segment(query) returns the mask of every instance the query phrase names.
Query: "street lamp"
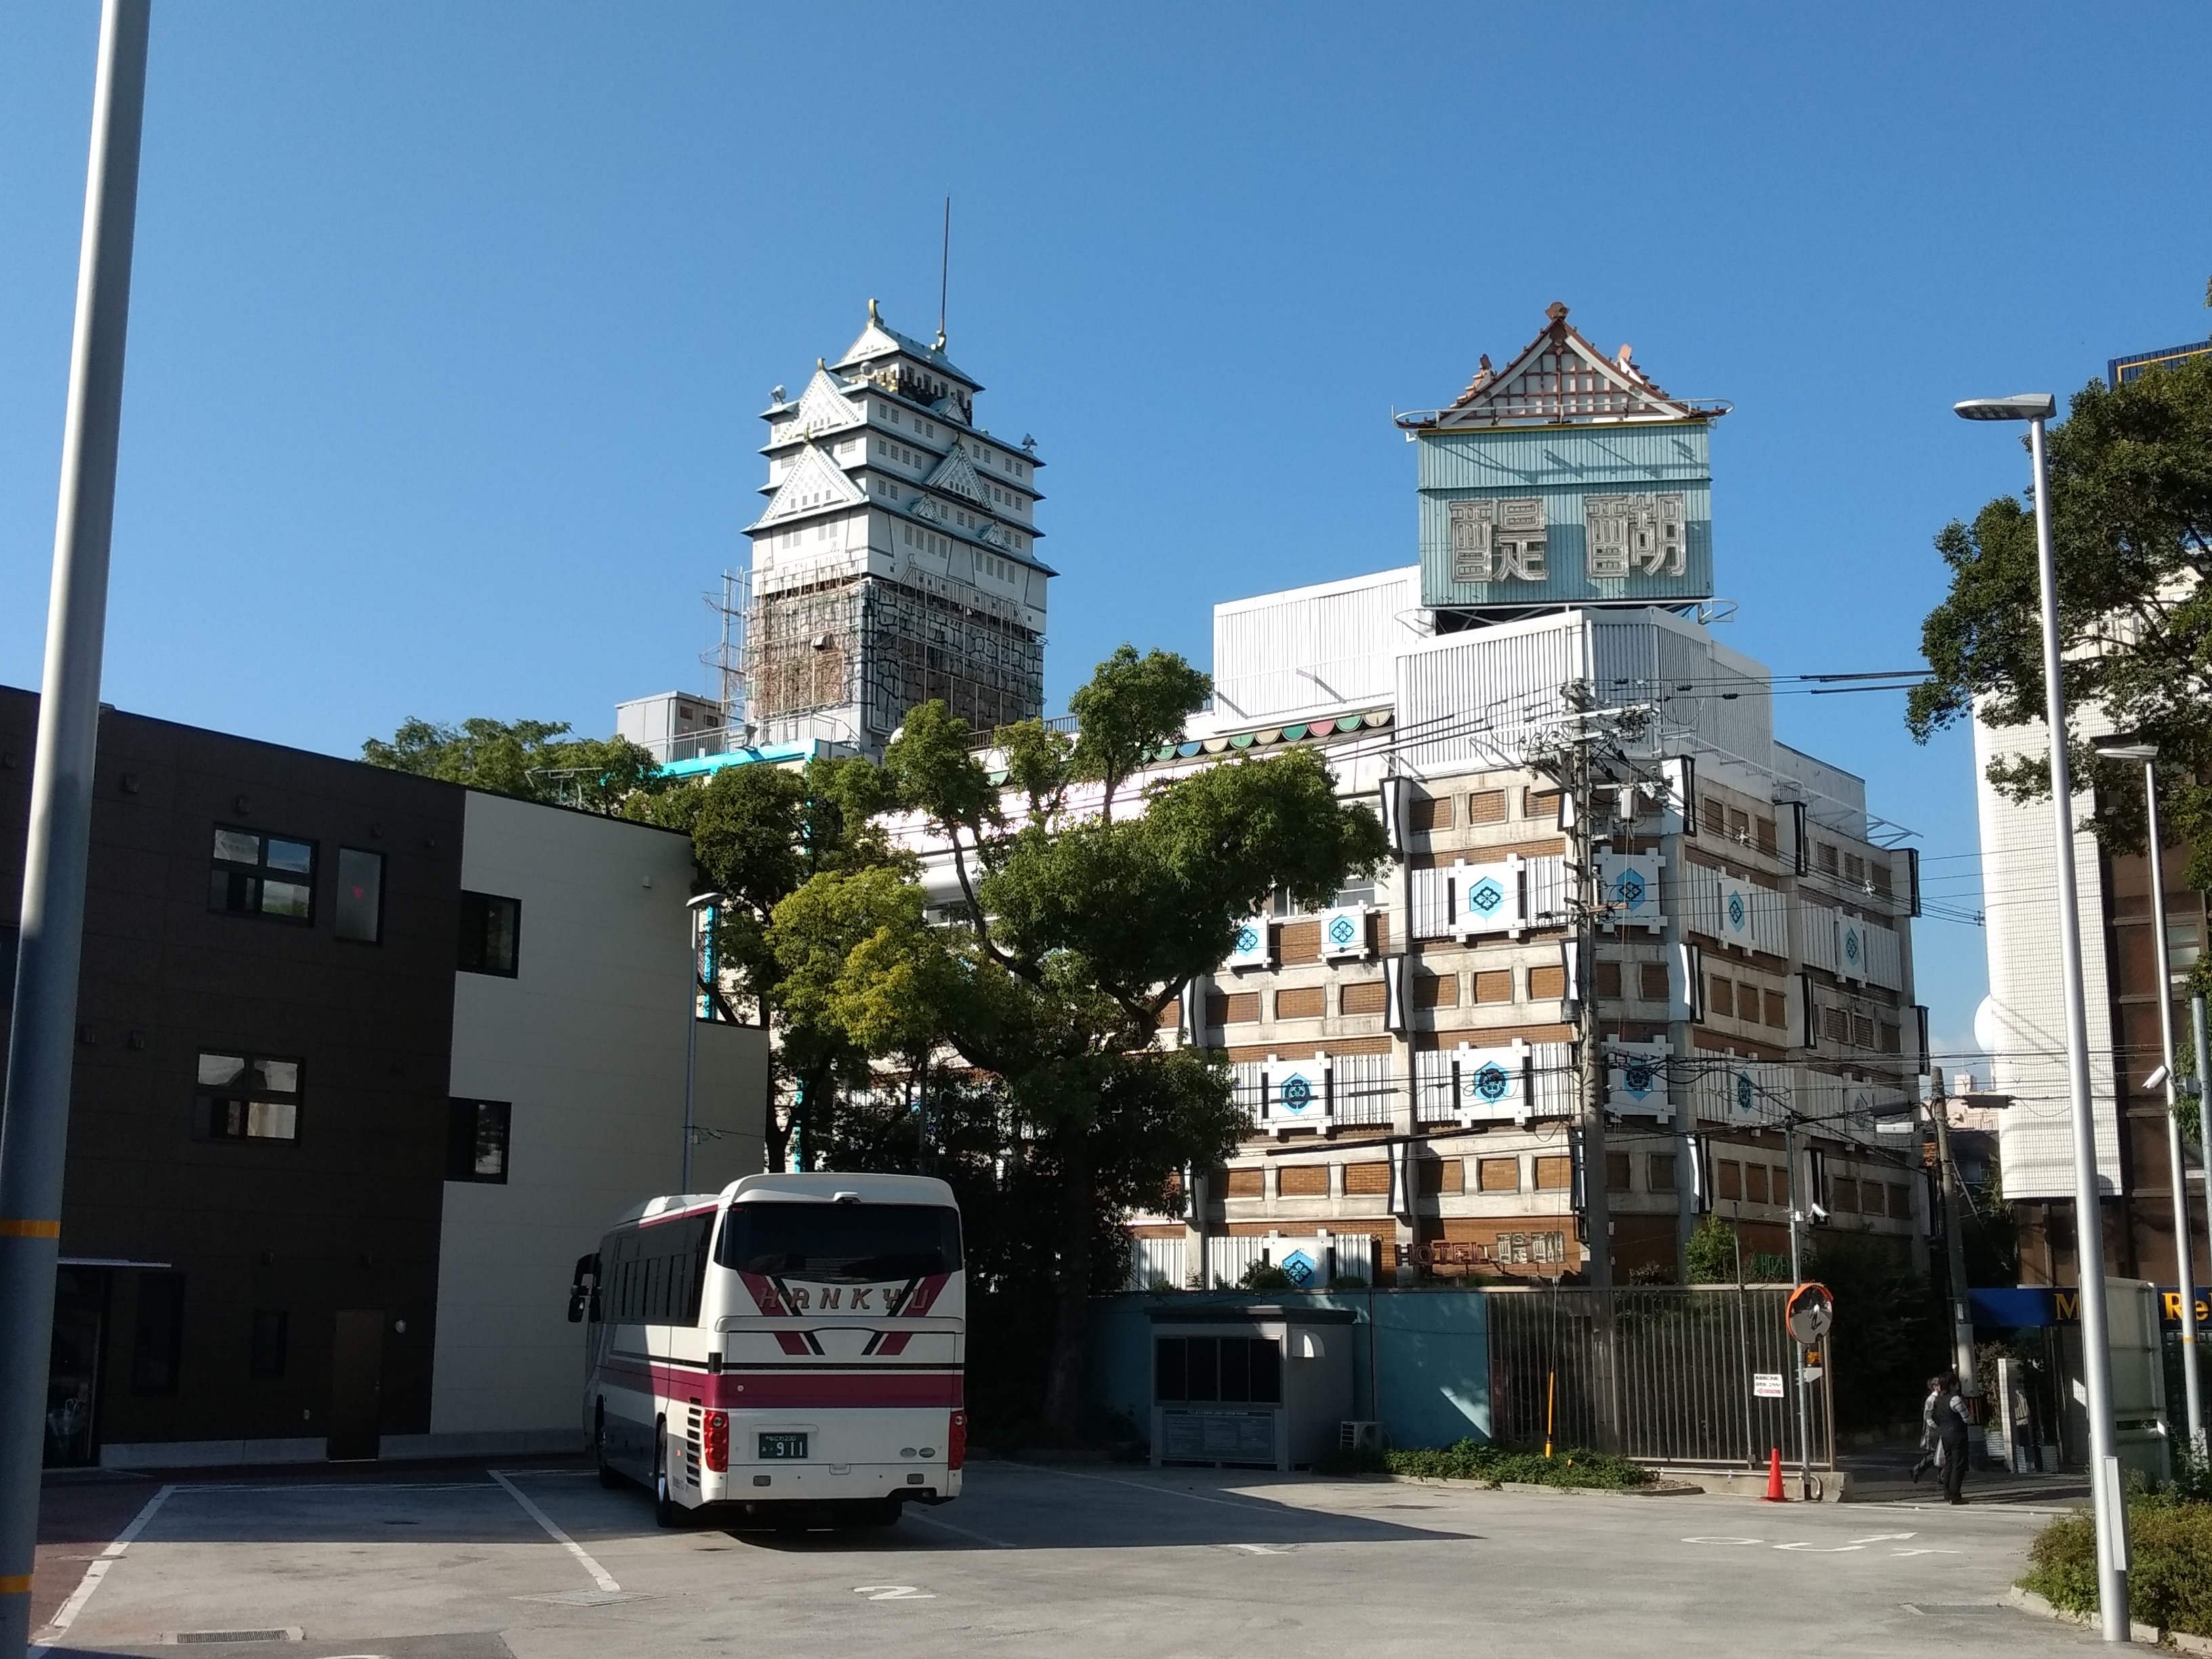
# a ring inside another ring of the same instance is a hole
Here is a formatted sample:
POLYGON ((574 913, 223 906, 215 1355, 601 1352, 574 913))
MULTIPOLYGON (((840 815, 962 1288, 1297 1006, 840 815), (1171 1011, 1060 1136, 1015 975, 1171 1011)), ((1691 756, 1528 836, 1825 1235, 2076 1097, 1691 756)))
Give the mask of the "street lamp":
POLYGON ((683 1146, 679 1191, 688 1194, 690 1189, 695 1115, 696 1030, 701 976, 699 963, 699 927, 703 918, 710 927, 713 910, 727 901, 727 896, 716 891, 698 895, 687 901, 687 1034, 683 1146))
POLYGON ((2070 1115, 2075 1147, 2077 1261, 2093 1491, 2096 1518, 2100 1626, 2106 1640, 2122 1644, 2130 1640, 2126 1528, 2115 1442, 2100 1200, 2097 1180, 2067 734, 2050 506, 2045 423, 2057 413, 2051 394, 2021 394, 2005 398, 1966 400, 1953 406, 1961 418, 1980 421, 2026 421, 2029 425, 2052 801, 2070 1115))
POLYGON ((2204 1449, 2204 1425, 2200 1388, 2193 1265, 2181 1130, 2178 1113, 2170 948, 2165 902, 2155 762, 2159 750, 2154 742, 2115 738, 2098 742, 2094 752, 2103 759, 2139 762, 2142 767, 2148 823, 2152 918, 2155 936, 2161 1061, 2155 1079, 2146 1079, 2145 1087, 2163 1087, 2166 1107, 2166 1124, 2181 1323, 2181 1339, 2190 1447, 2193 1455, 2202 1457, 2204 1449))

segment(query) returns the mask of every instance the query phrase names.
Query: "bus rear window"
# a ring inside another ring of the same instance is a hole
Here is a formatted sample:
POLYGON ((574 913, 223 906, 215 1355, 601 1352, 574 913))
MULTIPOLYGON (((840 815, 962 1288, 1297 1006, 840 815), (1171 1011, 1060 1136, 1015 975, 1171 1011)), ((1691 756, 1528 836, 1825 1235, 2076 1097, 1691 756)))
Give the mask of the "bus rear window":
POLYGON ((744 1272, 818 1282, 868 1284, 956 1272, 963 1265, 957 1211, 934 1205, 761 1201, 732 1205, 721 1231, 715 1258, 719 1265, 744 1272))

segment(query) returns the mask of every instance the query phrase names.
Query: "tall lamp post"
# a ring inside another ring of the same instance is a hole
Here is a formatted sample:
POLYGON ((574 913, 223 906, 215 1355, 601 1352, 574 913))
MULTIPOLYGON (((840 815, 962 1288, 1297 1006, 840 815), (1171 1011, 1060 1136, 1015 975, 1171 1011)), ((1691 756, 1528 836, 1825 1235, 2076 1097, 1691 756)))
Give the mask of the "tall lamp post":
POLYGON ((2067 732, 2050 506, 2045 423, 2057 413, 2051 394, 2021 394, 2005 398, 1966 400, 1954 405, 1957 415, 1968 420, 2029 422, 2050 762, 2070 1115, 2075 1151, 2075 1223, 2081 1333, 2098 1547, 2100 1632, 2109 1643, 2130 1641, 2126 1524, 2116 1448, 2105 1278, 2105 1256, 2091 1092, 2067 732))
POLYGON ((2154 743, 2114 738, 2097 743, 2094 752, 2105 759, 2139 762, 2142 765, 2148 825, 2152 915, 2159 993, 2158 1007, 2161 1049, 2159 1075, 2164 1088, 2181 1325, 2181 1338, 2189 1441, 2193 1455, 2203 1455, 2204 1425, 2200 1381, 2193 1261, 2181 1127, 2176 1109, 2178 1094, 2170 949, 2163 885, 2162 854, 2155 763, 2159 750, 2154 743))
POLYGON ((710 927, 713 909, 728 901, 726 896, 718 891, 698 895, 687 901, 687 1035, 684 1112, 684 1131, 679 1191, 688 1194, 690 1189, 695 1133, 696 1040, 702 975, 700 969, 700 931, 702 922, 710 927))

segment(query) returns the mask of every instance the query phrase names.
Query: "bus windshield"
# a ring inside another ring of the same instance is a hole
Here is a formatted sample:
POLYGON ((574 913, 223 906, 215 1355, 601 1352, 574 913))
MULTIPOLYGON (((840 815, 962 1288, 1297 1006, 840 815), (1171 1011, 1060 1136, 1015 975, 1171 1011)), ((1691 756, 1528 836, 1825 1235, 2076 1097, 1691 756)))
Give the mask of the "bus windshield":
POLYGON ((742 1272, 827 1283, 872 1283, 950 1273, 962 1267, 958 1212, 949 1207, 909 1204, 756 1201, 731 1206, 714 1255, 718 1265, 742 1272))

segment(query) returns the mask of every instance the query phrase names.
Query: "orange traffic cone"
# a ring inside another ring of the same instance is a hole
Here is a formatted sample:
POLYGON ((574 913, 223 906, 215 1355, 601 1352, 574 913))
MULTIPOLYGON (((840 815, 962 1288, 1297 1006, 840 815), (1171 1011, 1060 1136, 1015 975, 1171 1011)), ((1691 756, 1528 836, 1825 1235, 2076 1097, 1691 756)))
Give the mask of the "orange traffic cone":
POLYGON ((1780 1503, 1787 1501, 1784 1487, 1781 1462, 1778 1449, 1771 1449, 1767 1489, 1763 1501, 1780 1503))

